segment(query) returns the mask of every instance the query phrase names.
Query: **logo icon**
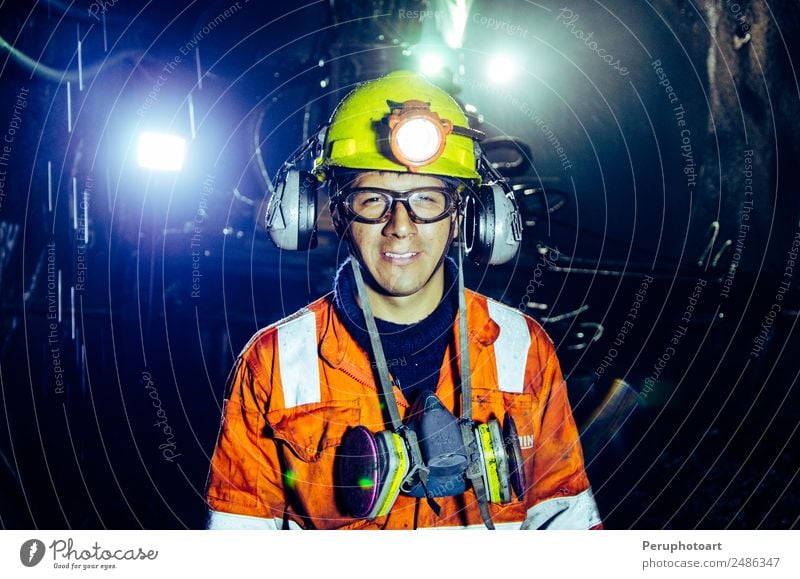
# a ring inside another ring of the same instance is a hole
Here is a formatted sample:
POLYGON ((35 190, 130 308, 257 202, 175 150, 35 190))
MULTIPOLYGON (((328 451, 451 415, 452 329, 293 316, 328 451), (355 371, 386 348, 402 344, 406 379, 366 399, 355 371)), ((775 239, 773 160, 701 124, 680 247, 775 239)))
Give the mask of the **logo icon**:
POLYGON ((23 565, 27 567, 33 567, 40 563, 44 556, 46 550, 43 542, 37 539, 30 539, 23 543, 20 549, 20 559, 23 565))

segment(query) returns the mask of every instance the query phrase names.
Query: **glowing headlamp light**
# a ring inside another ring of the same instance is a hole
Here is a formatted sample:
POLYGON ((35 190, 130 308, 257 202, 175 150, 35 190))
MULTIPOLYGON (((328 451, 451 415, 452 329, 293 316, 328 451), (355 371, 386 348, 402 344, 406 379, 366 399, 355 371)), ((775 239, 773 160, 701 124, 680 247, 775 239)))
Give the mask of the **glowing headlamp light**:
POLYGON ((446 138, 453 130, 452 121, 440 119, 439 115, 430 110, 430 103, 414 100, 409 100, 402 103, 389 103, 393 110, 388 119, 390 145, 392 153, 397 161, 406 166, 412 171, 435 162, 443 153, 446 143, 446 138))

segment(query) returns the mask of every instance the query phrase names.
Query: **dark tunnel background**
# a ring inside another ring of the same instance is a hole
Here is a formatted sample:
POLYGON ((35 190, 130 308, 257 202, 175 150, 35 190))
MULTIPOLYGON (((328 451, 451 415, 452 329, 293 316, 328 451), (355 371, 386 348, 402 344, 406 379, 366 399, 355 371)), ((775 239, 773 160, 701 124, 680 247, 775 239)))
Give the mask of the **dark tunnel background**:
POLYGON ((399 68, 416 69, 427 54, 438 54, 445 67, 431 78, 469 107, 472 122, 488 135, 486 151, 512 183, 526 223, 522 252, 514 264, 467 270, 468 286, 535 316, 554 339, 566 378, 594 491, 607 528, 796 529, 800 515, 798 488, 798 308, 800 225, 798 183, 800 92, 793 58, 799 56, 800 11, 796 1, 580 1, 282 2, 193 2, 186 4, 81 1, 0 3, 0 294, 2 298, 0 369, 3 425, 0 432, 0 525, 4 528, 200 528, 205 514, 204 485, 218 427, 227 371, 251 334, 328 292, 343 253, 322 210, 317 250, 284 253, 272 247, 261 225, 270 179, 288 155, 315 131, 354 84, 399 68), (137 136, 144 130, 173 132, 187 138, 186 164, 180 172, 149 172, 136 165, 137 136), (494 54, 506 54, 517 69, 504 85, 491 77, 502 72, 494 54))

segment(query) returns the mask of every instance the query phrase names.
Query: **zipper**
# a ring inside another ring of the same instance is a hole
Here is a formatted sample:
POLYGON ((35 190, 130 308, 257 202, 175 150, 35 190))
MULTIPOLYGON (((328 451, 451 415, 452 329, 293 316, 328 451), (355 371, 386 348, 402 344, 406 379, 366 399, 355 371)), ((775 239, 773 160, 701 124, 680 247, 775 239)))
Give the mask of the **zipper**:
MULTIPOLYGON (((379 390, 376 384, 365 380, 347 369, 346 368, 344 363, 337 368, 337 370, 342 372, 357 382, 367 387, 377 394, 380 394, 379 390)), ((406 409, 409 409, 409 404, 403 399, 398 398, 398 393, 395 391, 395 398, 397 405, 406 409)), ((392 376, 393 388, 397 386, 392 376)))

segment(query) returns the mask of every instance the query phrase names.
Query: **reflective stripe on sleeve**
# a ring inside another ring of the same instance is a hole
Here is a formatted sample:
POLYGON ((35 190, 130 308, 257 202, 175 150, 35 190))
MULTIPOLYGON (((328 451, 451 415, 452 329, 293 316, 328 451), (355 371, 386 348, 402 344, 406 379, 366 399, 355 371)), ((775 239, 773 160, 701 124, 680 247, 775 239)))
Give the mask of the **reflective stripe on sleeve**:
POLYGON ((526 321, 521 313, 515 309, 491 300, 487 300, 490 317, 498 324, 500 331, 497 339, 494 344, 494 350, 499 390, 511 393, 522 393, 524 388, 524 380, 527 358, 531 342, 531 338, 526 321))
MULTIPOLYGON (((211 530, 281 530, 283 525, 283 520, 278 518, 265 518, 235 514, 218 511, 209 510, 205 528, 211 530)), ((294 530, 302 530, 296 522, 289 520, 289 529, 294 530)))
POLYGON ((546 500, 529 509, 525 520, 522 525, 522 529, 539 530, 579 530, 588 529, 602 522, 591 489, 574 496, 560 497, 546 500))
POLYGON ((314 312, 309 312, 279 326, 277 330, 278 350, 281 380, 283 387, 285 408, 292 408, 299 405, 321 402, 317 348, 316 323, 314 312))
MULTIPOLYGON (((447 531, 457 530, 478 531, 484 531, 488 528, 483 524, 473 524, 475 525, 459 526, 420 527, 416 530, 421 531, 436 531, 440 530, 447 531)), ((493 523, 496 530, 520 530, 520 522, 508 522, 506 523, 493 523)))

